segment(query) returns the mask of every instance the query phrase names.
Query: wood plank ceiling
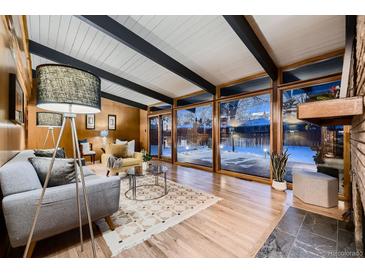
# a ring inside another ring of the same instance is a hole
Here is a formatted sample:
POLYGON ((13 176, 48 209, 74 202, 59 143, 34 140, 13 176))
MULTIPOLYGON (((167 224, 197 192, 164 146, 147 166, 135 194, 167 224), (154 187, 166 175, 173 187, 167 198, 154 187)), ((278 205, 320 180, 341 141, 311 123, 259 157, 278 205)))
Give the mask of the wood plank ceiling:
MULTIPOLYGON (((128 16, 120 15, 111 17, 122 25, 211 83, 217 85, 263 71, 261 66, 222 16, 128 16)), ((38 43, 143 86, 172 98, 188 94, 202 89, 142 55, 75 16, 55 16, 27 16, 30 40, 38 43)), ((259 38, 278 67, 308 57, 312 57, 336 49, 344 47, 345 39, 345 16, 253 16, 261 35, 259 38)), ((102 78, 102 91, 147 105, 159 102, 157 100, 106 80, 102 78)), ((33 68, 42 63, 49 63, 50 61, 32 54, 32 60, 33 68)))

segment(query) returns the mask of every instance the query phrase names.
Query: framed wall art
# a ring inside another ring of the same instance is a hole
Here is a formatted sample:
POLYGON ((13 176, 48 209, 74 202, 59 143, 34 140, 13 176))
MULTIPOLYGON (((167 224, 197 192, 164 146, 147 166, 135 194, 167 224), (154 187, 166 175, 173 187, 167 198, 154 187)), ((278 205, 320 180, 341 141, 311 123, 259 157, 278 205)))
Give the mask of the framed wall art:
POLYGON ((116 115, 108 115, 108 130, 116 130, 116 115))
POLYGON ((15 74, 9 74, 9 120, 13 121, 14 123, 23 124, 24 124, 24 92, 21 87, 19 83, 15 74))
POLYGON ((86 114, 85 116, 85 120, 86 126, 85 124, 86 129, 90 130, 94 130, 95 128, 95 114, 86 114))

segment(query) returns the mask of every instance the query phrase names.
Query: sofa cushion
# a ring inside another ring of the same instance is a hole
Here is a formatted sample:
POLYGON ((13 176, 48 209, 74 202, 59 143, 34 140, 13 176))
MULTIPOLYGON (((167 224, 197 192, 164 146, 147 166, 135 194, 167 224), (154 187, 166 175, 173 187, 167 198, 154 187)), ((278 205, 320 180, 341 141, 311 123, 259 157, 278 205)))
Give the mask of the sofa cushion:
POLYGON ((10 195, 17 193, 24 192, 41 188, 41 184, 36 172, 32 165, 26 160, 20 161, 9 162, 0 168, 0 178, 1 190, 4 197, 10 195))
POLYGON ((89 167, 85 166, 83 166, 83 172, 85 177, 95 175, 95 172, 90 169, 89 167))
MULTIPOLYGON (((75 178, 74 159, 55 159, 55 161, 51 173, 50 179, 48 183, 48 187, 51 187, 63 185, 75 182, 75 178)), ((30 163, 32 164, 37 174, 42 185, 44 184, 52 158, 35 157, 31 157, 33 158, 29 158, 30 163)))
POLYGON ((128 146, 127 144, 121 145, 123 144, 108 144, 105 149, 107 154, 110 154, 116 157, 121 158, 128 158, 128 146))

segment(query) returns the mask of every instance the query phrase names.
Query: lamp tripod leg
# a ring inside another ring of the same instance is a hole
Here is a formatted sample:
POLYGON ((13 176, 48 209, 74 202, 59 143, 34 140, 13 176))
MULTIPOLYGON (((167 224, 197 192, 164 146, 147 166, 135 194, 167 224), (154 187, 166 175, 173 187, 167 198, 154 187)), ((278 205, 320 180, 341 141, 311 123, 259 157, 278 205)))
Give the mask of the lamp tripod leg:
MULTIPOLYGON (((78 212, 79 225, 80 241, 81 247, 81 251, 83 251, 83 234, 82 225, 81 210, 79 192, 79 180, 77 168, 78 168, 76 150, 76 146, 77 146, 74 134, 73 135, 73 131, 71 135, 72 135, 73 151, 74 164, 75 172, 75 176, 76 184, 75 182, 76 188, 76 197, 78 212)), ((82 168, 80 165, 80 169, 82 168)))
POLYGON ((54 128, 49 129, 51 130, 51 133, 53 142, 53 146, 55 146, 55 139, 54 132, 54 128))
POLYGON ((43 144, 43 148, 45 148, 49 135, 50 128, 49 130, 48 128, 47 132, 46 137, 43 144))
POLYGON ((26 258, 27 255, 32 241, 33 236, 36 223, 38 218, 45 193, 46 189, 47 188, 51 173, 54 163, 56 155, 60 142, 62 136, 64 131, 65 125, 65 120, 64 118, 60 132, 60 134, 57 141, 55 149, 53 153, 51 161, 43 187, 41 194, 41 195, 36 206, 36 211, 34 216, 32 225, 30 231, 25 250, 22 258, 26 258))
MULTIPOLYGON (((93 255, 93 257, 96 257, 96 251, 94 237, 92 225, 92 221, 91 220, 89 207, 87 193, 85 182, 84 175, 82 167, 80 152, 79 146, 76 146, 76 150, 79 164, 80 168, 81 181, 83 192, 88 221, 91 239, 93 255)), ((72 133, 74 136, 76 145, 78 142, 77 132, 76 129, 75 118, 71 116, 71 125, 72 133)))

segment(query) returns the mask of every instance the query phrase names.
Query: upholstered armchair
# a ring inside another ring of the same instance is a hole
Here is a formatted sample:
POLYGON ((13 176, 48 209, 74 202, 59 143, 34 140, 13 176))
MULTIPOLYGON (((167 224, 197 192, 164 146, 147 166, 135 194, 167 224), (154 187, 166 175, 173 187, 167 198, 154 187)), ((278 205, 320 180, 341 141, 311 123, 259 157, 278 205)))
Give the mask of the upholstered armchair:
POLYGON ((95 164, 96 153, 97 152, 93 151, 93 147, 92 143, 87 142, 87 139, 85 143, 85 141, 81 142, 81 141, 79 142, 80 152, 82 158, 89 157, 90 157, 90 161, 94 164, 95 164))

